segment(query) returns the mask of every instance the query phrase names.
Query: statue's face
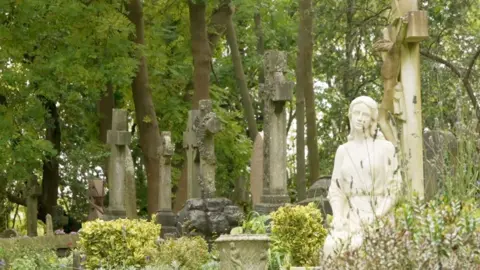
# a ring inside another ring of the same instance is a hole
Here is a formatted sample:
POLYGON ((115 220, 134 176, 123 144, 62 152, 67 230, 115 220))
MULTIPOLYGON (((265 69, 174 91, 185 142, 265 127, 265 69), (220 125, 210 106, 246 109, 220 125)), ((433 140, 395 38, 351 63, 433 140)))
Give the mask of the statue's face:
POLYGON ((371 111, 369 107, 362 103, 359 103, 353 107, 351 114, 351 123, 352 127, 351 128, 359 131, 363 131, 367 132, 368 131, 372 121, 371 118, 371 111))

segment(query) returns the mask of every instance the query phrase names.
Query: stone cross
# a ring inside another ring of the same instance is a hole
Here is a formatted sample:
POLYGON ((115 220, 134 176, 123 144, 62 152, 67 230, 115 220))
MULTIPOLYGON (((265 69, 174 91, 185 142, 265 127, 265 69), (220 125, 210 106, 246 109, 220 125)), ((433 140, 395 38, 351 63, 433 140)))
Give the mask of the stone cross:
POLYGON ((135 219, 138 217, 137 212, 137 208, 136 199, 137 201, 136 192, 135 173, 133 159, 132 154, 127 144, 126 146, 125 173, 125 202, 126 214, 127 218, 131 219, 135 219))
POLYGON ((216 188, 215 187, 215 182, 216 160, 214 149, 214 135, 221 130, 222 126, 220 121, 214 112, 212 112, 212 101, 208 99, 199 101, 200 111, 195 130, 200 163, 198 180, 202 191, 202 198, 211 198, 215 197, 216 188))
POLYGON ((90 209, 89 214, 87 220, 91 221, 102 217, 104 213, 103 203, 104 197, 104 185, 103 180, 99 179, 91 179, 93 180, 89 180, 88 196, 89 196, 90 209))
POLYGON ((263 166, 264 168, 263 159, 264 161, 263 152, 263 136, 262 132, 259 132, 256 137, 253 145, 252 154, 250 162, 251 163, 250 168, 251 168, 250 173, 250 189, 251 197, 253 205, 257 205, 261 202, 260 199, 262 194, 263 186, 264 175, 264 171, 263 166))
POLYGON ((127 146, 130 143, 131 135, 127 130, 128 125, 127 120, 127 111, 120 109, 113 109, 112 120, 112 130, 108 130, 107 135, 107 143, 111 145, 111 152, 109 162, 108 176, 109 186, 109 205, 105 212, 104 219, 109 220, 119 218, 126 218, 125 199, 126 162, 127 146))
POLYGON ((379 124, 385 137, 400 149, 402 167, 407 186, 411 194, 415 193, 422 198, 425 191, 423 164, 423 146, 421 104, 420 59, 420 42, 428 37, 428 16, 426 12, 418 10, 418 0, 392 0, 392 9, 393 19, 391 24, 383 31, 383 39, 377 46, 384 54, 384 64, 382 68, 382 75, 384 83, 384 98, 379 109, 379 124))
POLYGON ((187 127, 183 134, 183 146, 186 150, 187 160, 187 199, 195 198, 199 198, 201 197, 199 185, 198 181, 199 165, 200 167, 197 140, 195 130, 195 122, 199 115, 199 110, 190 110, 188 117, 187 127))
POLYGON ((37 236, 37 218, 38 202, 38 198, 41 194, 41 188, 37 180, 37 176, 32 176, 27 182, 26 193, 27 197, 26 201, 27 207, 27 235, 31 237, 37 236))
POLYGON ((264 56, 265 84, 261 88, 261 96, 264 102, 264 174, 263 193, 261 199, 261 204, 257 205, 257 211, 263 213, 273 211, 285 203, 290 201, 287 191, 287 180, 286 169, 287 165, 286 152, 287 145, 286 136, 286 118, 285 103, 292 99, 294 83, 286 81, 284 74, 287 64, 287 57, 285 53, 278 51, 272 50, 266 52, 264 56))
POLYGON ((161 236, 164 237, 168 234, 176 234, 176 220, 175 216, 172 211, 171 188, 171 159, 174 153, 174 145, 171 138, 171 132, 167 131, 161 132, 161 148, 159 149, 160 159, 160 190, 159 203, 158 207, 159 211, 157 214, 157 223, 160 223, 162 225, 161 232, 161 236))

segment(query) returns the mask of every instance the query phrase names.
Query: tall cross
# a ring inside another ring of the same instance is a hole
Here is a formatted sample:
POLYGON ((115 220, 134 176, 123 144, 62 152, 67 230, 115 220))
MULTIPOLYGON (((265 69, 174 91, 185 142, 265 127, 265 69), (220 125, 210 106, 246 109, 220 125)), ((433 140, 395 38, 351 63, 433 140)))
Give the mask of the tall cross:
POLYGON ((375 49, 382 52, 384 61, 381 72, 384 86, 384 95, 379 110, 379 124, 386 138, 400 148, 401 158, 405 178, 412 194, 414 193, 423 198, 424 194, 423 153, 423 134, 421 110, 420 52, 419 42, 428 38, 428 17, 426 12, 418 10, 418 0, 392 0, 392 6, 393 22, 383 32, 383 39, 375 44, 375 49))
POLYGON ((187 199, 196 198, 201 198, 200 191, 198 182, 199 164, 199 160, 197 140, 196 135, 195 128, 196 120, 200 114, 199 110, 190 110, 188 117, 187 127, 183 134, 183 146, 186 150, 187 160, 187 199))
POLYGON ((216 160, 214 149, 214 135, 219 132, 222 128, 221 122, 212 110, 212 101, 208 99, 199 101, 200 113, 196 127, 196 136, 200 162, 199 178, 198 178, 202 191, 202 198, 211 198, 215 197, 216 188, 215 187, 215 182, 216 160))

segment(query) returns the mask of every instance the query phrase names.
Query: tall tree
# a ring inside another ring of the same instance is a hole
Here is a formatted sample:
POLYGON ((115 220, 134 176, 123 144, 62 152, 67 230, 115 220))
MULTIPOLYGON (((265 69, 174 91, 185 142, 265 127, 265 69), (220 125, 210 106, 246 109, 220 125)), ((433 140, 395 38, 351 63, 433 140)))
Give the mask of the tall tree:
POLYGON ((254 141, 257 135, 258 131, 257 129, 255 115, 248 89, 247 82, 243 67, 242 60, 239 50, 237 40, 233 19, 232 20, 233 12, 233 8, 228 16, 227 25, 227 29, 226 33, 227 37, 227 41, 229 45, 231 51, 231 55, 234 68, 235 77, 237 82, 237 86, 239 90, 241 97, 243 108, 244 116, 247 122, 248 128, 248 133, 252 141, 254 141))
MULTIPOLYGON (((151 92, 148 86, 148 73, 145 56, 142 53, 139 58, 138 70, 133 80, 132 85, 133 98, 135 106, 136 121, 139 129, 140 144, 144 157, 144 161, 147 173, 148 191, 147 195, 148 199, 147 213, 152 214, 158 211, 159 187, 160 178, 159 165, 160 159, 158 151, 160 147, 160 134, 156 114, 151 92)), ((141 0, 130 0, 128 7, 128 18, 135 26, 136 31, 135 42, 140 45, 145 45, 144 32, 143 9, 141 0)))
POLYGON ((189 13, 190 19, 191 46, 194 68, 194 89, 195 89, 192 102, 192 109, 198 109, 199 104, 197 103, 202 99, 209 99, 211 57, 211 53, 208 40, 206 18, 206 5, 205 0, 188 0, 189 13))
MULTIPOLYGON (((312 184, 319 178, 319 159, 317 137, 317 132, 315 106, 315 98, 313 86, 313 69, 312 65, 313 45, 313 15, 312 0, 299 0, 299 13, 300 21, 299 25, 298 46, 297 67, 296 71, 297 79, 297 91, 302 92, 298 94, 302 99, 302 94, 304 94, 305 100, 305 105, 307 129, 308 162, 309 168, 309 183, 312 184)), ((299 112, 297 107, 297 120, 304 116, 298 116, 299 112)), ((301 187, 303 192, 304 187, 301 187)), ((297 143, 299 139, 297 138, 297 143)))

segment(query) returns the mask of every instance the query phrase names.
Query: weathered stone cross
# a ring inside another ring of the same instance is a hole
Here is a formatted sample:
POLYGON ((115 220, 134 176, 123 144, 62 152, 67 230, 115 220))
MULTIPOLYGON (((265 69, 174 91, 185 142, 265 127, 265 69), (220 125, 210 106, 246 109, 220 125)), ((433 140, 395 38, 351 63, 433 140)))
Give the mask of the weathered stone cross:
POLYGON ((127 110, 114 109, 112 115, 112 130, 108 130, 107 135, 107 143, 111 145, 111 152, 109 162, 108 176, 109 186, 109 205, 105 212, 103 218, 107 220, 126 217, 125 200, 125 189, 126 167, 125 169, 127 150, 127 146, 130 142, 131 138, 131 134, 127 130, 128 125, 127 120, 127 110))
POLYGON ((285 52, 275 51, 267 51, 264 56, 265 84, 261 89, 261 95, 264 102, 264 176, 263 193, 261 197, 261 203, 255 207, 257 211, 263 213, 267 213, 275 210, 285 203, 290 201, 287 191, 287 182, 286 169, 287 165, 286 156, 286 120, 285 103, 292 99, 292 95, 293 83, 285 80, 284 73, 287 63, 287 58, 285 52))
POLYGON ((198 148, 195 130, 195 122, 199 115, 199 110, 190 110, 189 112, 187 126, 186 130, 183 134, 183 146, 186 150, 187 160, 187 199, 196 198, 201 198, 200 190, 198 182, 199 165, 199 161, 198 148))

